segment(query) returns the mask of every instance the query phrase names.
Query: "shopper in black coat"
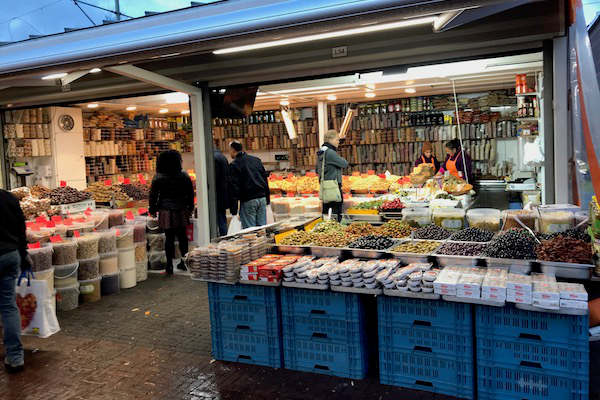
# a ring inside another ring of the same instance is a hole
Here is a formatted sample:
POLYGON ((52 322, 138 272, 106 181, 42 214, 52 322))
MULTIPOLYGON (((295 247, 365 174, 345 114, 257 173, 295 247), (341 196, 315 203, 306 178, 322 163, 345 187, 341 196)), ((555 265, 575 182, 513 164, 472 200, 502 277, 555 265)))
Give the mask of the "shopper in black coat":
POLYGON ((229 191, 230 180, 229 163, 225 156, 216 147, 214 150, 214 158, 215 178, 217 219, 220 236, 226 236, 228 228, 227 226, 226 211, 230 206, 230 202, 229 191))
MULTIPOLYGON (((180 153, 174 150, 160 152, 157 162, 157 173, 152 182, 149 201, 149 211, 152 216, 158 215, 159 225, 164 231, 166 236, 165 247, 167 259, 167 275, 173 275, 173 260, 175 252, 175 237, 178 241, 181 254, 185 255, 188 251, 188 241, 186 231, 194 206, 194 188, 191 179, 182 169, 182 159, 180 153)), ((183 270, 187 268, 182 260, 178 267, 183 270)))

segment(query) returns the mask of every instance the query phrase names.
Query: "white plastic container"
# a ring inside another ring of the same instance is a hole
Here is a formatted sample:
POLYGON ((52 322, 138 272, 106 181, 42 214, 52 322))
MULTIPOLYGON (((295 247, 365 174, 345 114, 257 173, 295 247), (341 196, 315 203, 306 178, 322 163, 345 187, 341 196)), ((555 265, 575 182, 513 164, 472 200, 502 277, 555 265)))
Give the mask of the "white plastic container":
POLYGON ((459 230, 464 228, 464 223, 465 213, 464 209, 458 209, 438 209, 434 210, 433 215, 433 220, 435 224, 445 229, 450 230, 459 230))
POLYGON ((468 210, 466 215, 469 226, 478 228, 490 231, 495 232, 499 231, 501 227, 501 211, 496 209, 488 208, 480 208, 478 209, 472 209, 468 210))
POLYGON ((99 269, 100 275, 108 275, 118 273, 119 267, 118 251, 113 251, 115 252, 100 254, 99 269))
POLYGON ((130 288, 135 287, 137 283, 136 276, 136 268, 135 263, 132 268, 125 269, 121 269, 120 272, 120 288, 122 289, 126 289, 130 288))
POLYGON ((46 283, 48 288, 48 292, 51 293, 54 291, 54 268, 50 268, 50 269, 34 272, 33 271, 34 278, 35 280, 39 280, 47 282, 46 283))
POLYGON ((125 270, 135 268, 135 247, 131 246, 133 247, 127 248, 119 249, 118 254, 118 258, 119 270, 125 270))
POLYGON ((56 309, 59 311, 69 311, 78 308, 79 304, 79 284, 77 281, 75 284, 64 287, 56 287, 56 309))
POLYGON ((430 209, 426 208, 406 208, 402 210, 402 220, 408 224, 413 227, 420 227, 425 226, 431 224, 431 213, 430 209))
POLYGON ((132 247, 134 244, 134 231, 132 225, 121 225, 115 227, 116 235, 117 246, 118 250, 132 247))
POLYGON ((59 288, 69 287, 78 284, 78 269, 79 263, 64 265, 58 266, 54 266, 54 287, 59 288))
POLYGON ((139 282, 144 281, 147 279, 148 273, 148 264, 147 260, 145 261, 136 263, 136 281, 139 282))
POLYGON ((561 232, 574 227, 575 219, 575 208, 539 207, 540 219, 540 232, 544 234, 549 234, 561 232))

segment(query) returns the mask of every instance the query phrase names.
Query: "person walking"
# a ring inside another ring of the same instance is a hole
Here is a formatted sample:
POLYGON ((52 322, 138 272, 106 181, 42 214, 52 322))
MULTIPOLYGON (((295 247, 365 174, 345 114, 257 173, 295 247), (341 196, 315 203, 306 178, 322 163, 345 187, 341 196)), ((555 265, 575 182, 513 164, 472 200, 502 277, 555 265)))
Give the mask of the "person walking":
MULTIPOLYGON (((159 153, 157 163, 156 174, 152 182, 149 199, 149 214, 155 217, 158 215, 159 225, 165 232, 165 248, 167 259, 166 275, 173 275, 173 261, 175 253, 175 239, 177 238, 182 257, 188 252, 188 240, 186 231, 194 206, 194 188, 190 177, 182 169, 182 159, 180 153, 175 150, 170 150, 159 153)), ((186 270, 185 264, 182 259, 177 267, 181 270, 186 270)))
POLYGON ((0 311, 2 315, 3 335, 5 353, 4 366, 9 373, 20 372, 24 367, 24 352, 20 336, 21 330, 21 322, 19 310, 16 303, 16 281, 19 275, 19 270, 26 271, 31 269, 31 263, 27 251, 25 218, 18 201, 11 193, 0 189, 0 214, 2 218, 0 224, 0 311))
POLYGON ((259 158, 249 155, 243 151, 243 147, 240 142, 234 141, 230 145, 230 154, 233 160, 230 166, 231 186, 231 199, 230 210, 232 215, 236 215, 238 210, 238 201, 240 202, 239 209, 239 214, 243 230, 250 227, 266 225, 266 208, 270 203, 270 192, 267 179, 268 175, 264 168, 262 162, 259 158))
POLYGON ((229 163, 227 159, 216 146, 214 150, 215 185, 216 191, 217 222, 220 236, 224 236, 227 235, 228 228, 227 224, 226 211, 229 207, 230 200, 229 197, 229 186, 230 182, 229 163))
POLYGON ((323 214, 328 214, 330 209, 332 214, 336 214, 338 222, 341 221, 342 215, 343 198, 342 193, 342 169, 348 168, 348 162, 343 158, 337 154, 337 148, 339 145, 339 136, 336 130, 330 130, 325 133, 323 146, 317 152, 318 159, 316 167, 317 174, 319 177, 321 188, 321 197, 323 201, 323 214), (324 194, 324 187, 327 181, 334 181, 338 183, 339 192, 338 201, 329 201, 324 194))

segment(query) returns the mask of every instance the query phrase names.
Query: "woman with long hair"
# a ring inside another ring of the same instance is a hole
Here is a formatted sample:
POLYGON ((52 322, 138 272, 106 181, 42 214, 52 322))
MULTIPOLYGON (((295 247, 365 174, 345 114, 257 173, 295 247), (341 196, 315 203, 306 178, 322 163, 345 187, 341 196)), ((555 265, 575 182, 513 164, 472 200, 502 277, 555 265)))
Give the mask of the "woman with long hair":
MULTIPOLYGON (((182 256, 188 252, 188 240, 185 232, 194 208, 194 191, 193 184, 189 176, 182 169, 182 158, 179 152, 175 150, 170 150, 159 153, 157 163, 157 172, 152 182, 149 201, 149 213, 156 218, 158 214, 159 225, 164 231, 166 236, 165 247, 167 259, 166 275, 173 275, 173 260, 175 252, 175 239, 179 241, 179 246, 182 256)), ((178 269, 186 270, 183 260, 178 264, 178 269)))

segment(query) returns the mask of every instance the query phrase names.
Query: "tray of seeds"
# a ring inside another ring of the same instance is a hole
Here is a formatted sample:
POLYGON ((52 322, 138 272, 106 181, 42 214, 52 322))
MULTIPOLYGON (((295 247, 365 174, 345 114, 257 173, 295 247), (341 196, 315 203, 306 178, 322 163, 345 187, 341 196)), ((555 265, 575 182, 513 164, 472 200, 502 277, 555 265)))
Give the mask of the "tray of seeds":
POLYGON ((405 240, 402 240, 390 249, 389 252, 406 263, 420 263, 427 262, 428 258, 444 243, 443 241, 412 239, 405 240))

